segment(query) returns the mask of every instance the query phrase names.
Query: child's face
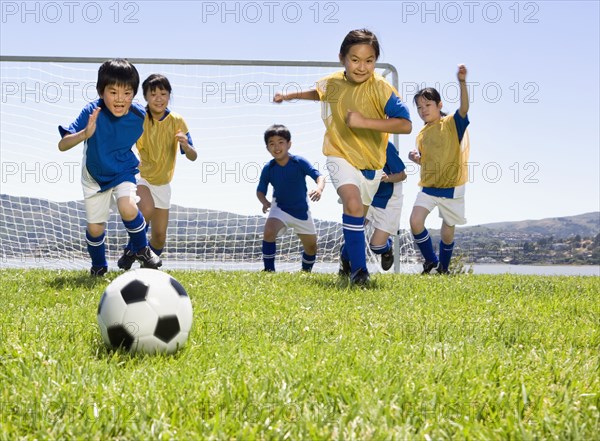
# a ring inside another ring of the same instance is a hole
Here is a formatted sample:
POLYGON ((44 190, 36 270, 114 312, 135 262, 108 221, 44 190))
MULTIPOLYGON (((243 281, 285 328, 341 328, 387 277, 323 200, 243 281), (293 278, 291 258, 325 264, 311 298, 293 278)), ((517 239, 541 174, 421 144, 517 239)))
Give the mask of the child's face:
POLYGON ((358 83, 362 83, 368 80, 374 73, 376 61, 376 53, 372 46, 367 44, 356 44, 351 46, 345 57, 340 57, 340 61, 343 65, 346 72, 346 76, 351 82, 358 83))
POLYGON ((426 124, 432 122, 439 120, 441 116, 442 103, 437 103, 433 100, 429 100, 421 96, 416 99, 418 113, 421 118, 426 124))
POLYGON ((112 84, 114 85, 107 85, 100 97, 103 99, 106 107, 114 116, 119 117, 123 116, 128 113, 134 97, 133 89, 129 86, 112 84))
POLYGON ((145 96, 150 112, 154 115, 163 115, 166 110, 170 97, 170 93, 166 90, 157 87, 153 90, 148 91, 145 96))
POLYGON ((291 141, 286 141, 286 139, 280 136, 275 135, 270 137, 268 141, 267 148, 270 154, 277 160, 283 160, 288 156, 288 152, 291 146, 291 141))

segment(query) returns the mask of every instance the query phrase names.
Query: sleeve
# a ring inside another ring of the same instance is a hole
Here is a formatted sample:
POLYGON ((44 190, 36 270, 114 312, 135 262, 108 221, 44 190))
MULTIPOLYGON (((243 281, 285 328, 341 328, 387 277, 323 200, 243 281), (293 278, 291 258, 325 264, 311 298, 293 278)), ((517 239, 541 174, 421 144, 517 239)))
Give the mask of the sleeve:
POLYGON ((411 121, 410 117, 410 113, 408 108, 404 102, 393 91, 385 106, 384 111, 387 116, 391 118, 402 118, 411 121))
POLYGON ((327 101, 329 88, 328 87, 330 76, 325 76, 327 77, 322 78, 316 82, 315 89, 317 92, 319 96, 320 101, 327 101))
MULTIPOLYGON (((179 115, 177 115, 177 121, 176 130, 180 131, 186 134, 187 139, 190 146, 194 147, 194 146, 191 135, 189 132, 189 129, 184 119, 179 115)), ((185 151, 180 146, 180 153, 185 155, 185 151)))
POLYGON ((300 164, 305 175, 309 176, 316 182, 318 178, 321 174, 308 160, 302 157, 297 157, 297 158, 300 164))
POLYGON ((95 103, 90 103, 85 106, 75 121, 71 123, 68 127, 66 127, 59 125, 58 128, 61 138, 68 134, 76 133, 86 128, 89 118, 94 109, 99 106, 95 103))
POLYGON ((459 142, 462 142, 462 139, 466 130, 466 129, 470 122, 467 114, 464 119, 461 116, 458 110, 454 113, 454 119, 456 126, 457 129, 459 142))
POLYGON ((267 193, 269 181, 268 170, 269 172, 269 166, 270 162, 263 167, 257 188, 257 192, 260 192, 266 195, 267 193))
POLYGON ((387 149, 386 162, 391 174, 396 174, 404 171, 406 167, 404 163, 400 157, 396 148, 393 144, 389 143, 387 149))

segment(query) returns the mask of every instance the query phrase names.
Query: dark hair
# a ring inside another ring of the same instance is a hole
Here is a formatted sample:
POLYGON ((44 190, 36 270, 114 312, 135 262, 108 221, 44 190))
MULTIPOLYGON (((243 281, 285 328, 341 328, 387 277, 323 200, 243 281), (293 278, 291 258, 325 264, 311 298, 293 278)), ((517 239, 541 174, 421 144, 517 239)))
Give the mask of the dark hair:
POLYGON ((274 124, 267 129, 264 134, 264 141, 268 147, 269 139, 274 136, 279 136, 283 138, 288 142, 292 141, 291 140, 291 134, 289 130, 286 126, 279 124, 274 124))
MULTIPOLYGON (((439 93, 435 88, 428 87, 418 91, 415 95, 413 99, 414 104, 417 105, 417 99, 421 97, 427 100, 432 101, 439 105, 441 101, 441 97, 439 93)), ((440 112, 441 116, 447 116, 446 112, 440 112)))
MULTIPOLYGON (((172 92, 172 88, 168 79, 164 75, 158 74, 151 74, 146 78, 142 84, 142 89, 144 97, 146 97, 146 94, 153 91, 157 89, 166 90, 169 94, 172 92)), ((154 121, 148 105, 146 107, 146 111, 149 119, 154 123, 154 121)))
POLYGON ((375 53, 376 59, 378 59, 380 55, 380 48, 378 40, 376 36, 370 31, 366 29, 351 30, 346 36, 343 41, 340 48, 340 55, 343 59, 347 55, 351 47, 355 45, 361 44, 365 44, 369 45, 374 49, 375 53))
POLYGON ((117 58, 115 59, 105 61, 100 67, 98 71, 98 77, 96 86, 98 94, 103 95, 105 87, 112 85, 119 85, 132 87, 134 96, 137 94, 140 80, 138 72, 134 65, 125 59, 117 58))

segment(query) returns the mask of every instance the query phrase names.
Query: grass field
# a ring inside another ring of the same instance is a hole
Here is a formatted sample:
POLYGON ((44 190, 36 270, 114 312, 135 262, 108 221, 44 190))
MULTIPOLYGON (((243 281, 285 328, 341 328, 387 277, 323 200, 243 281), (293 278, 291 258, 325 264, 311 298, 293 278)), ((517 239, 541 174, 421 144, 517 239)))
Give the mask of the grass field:
POLYGON ((186 347, 173 356, 133 356, 120 352, 110 352, 104 347, 96 322, 97 305, 104 288, 119 273, 110 273, 105 280, 92 280, 84 271, 0 270, 0 440, 32 439, 85 440, 311 439, 372 440, 404 439, 583 440, 600 439, 600 280, 596 277, 565 277, 460 275, 448 277, 405 275, 378 275, 372 290, 351 289, 332 274, 267 274, 255 272, 171 272, 187 289, 194 307, 194 326, 186 347))

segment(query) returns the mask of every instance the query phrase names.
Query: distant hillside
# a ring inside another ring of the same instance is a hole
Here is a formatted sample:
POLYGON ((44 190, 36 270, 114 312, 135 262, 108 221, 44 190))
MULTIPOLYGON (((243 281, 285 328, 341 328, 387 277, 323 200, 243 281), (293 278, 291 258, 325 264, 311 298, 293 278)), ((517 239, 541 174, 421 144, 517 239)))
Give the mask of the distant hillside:
POLYGON ((572 236, 579 235, 583 237, 593 237, 600 232, 600 212, 593 212, 572 216, 549 218, 538 220, 525 220, 521 221, 492 223, 475 226, 457 228, 457 232, 466 233, 479 233, 492 232, 496 234, 502 232, 508 234, 516 234, 532 238, 538 236, 552 236, 556 238, 566 238, 572 236))

